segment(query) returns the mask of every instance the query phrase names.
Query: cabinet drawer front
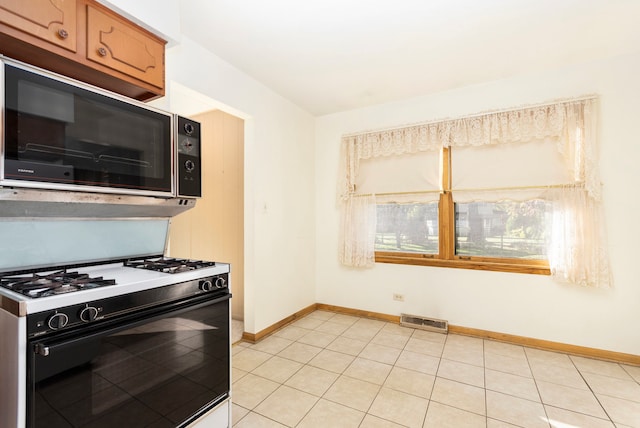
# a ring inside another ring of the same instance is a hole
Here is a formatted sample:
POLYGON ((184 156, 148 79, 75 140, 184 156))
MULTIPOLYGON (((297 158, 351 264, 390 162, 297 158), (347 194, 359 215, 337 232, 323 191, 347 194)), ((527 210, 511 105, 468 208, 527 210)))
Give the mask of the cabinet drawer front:
POLYGON ((110 16, 88 5, 87 14, 88 21, 87 30, 87 58, 93 61, 160 88, 164 86, 164 43, 143 32, 136 27, 123 21, 110 16))
POLYGON ((0 0, 0 21, 25 33, 66 49, 72 52, 77 52, 77 33, 76 0, 0 0))

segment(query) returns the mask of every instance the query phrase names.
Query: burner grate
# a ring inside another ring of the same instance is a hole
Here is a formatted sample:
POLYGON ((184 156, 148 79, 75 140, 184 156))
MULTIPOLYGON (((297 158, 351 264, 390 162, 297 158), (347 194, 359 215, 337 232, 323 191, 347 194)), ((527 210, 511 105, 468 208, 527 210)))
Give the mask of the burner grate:
POLYGON ((43 297, 89 289, 116 284, 115 279, 105 279, 102 277, 91 277, 87 274, 83 274, 76 272, 69 272, 63 270, 52 273, 44 274, 34 273, 30 274, 0 277, 0 286, 30 297, 43 297))
POLYGON ((124 266, 150 270, 167 273, 177 273, 195 270, 203 268, 215 266, 215 262, 211 262, 198 260, 183 259, 175 258, 160 257, 157 258, 129 260, 124 262, 124 266))

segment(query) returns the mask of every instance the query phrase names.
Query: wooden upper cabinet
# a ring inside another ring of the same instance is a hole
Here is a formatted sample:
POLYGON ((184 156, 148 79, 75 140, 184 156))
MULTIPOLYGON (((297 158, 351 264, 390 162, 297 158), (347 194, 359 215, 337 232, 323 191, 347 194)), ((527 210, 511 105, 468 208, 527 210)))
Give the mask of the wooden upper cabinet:
POLYGON ((149 100, 165 94, 165 49, 166 41, 93 0, 0 0, 0 54, 25 62, 140 100, 149 100))
POLYGON ((23 32, 73 52, 77 51, 77 27, 76 0, 34 0, 24 1, 0 0, 0 22, 8 25, 23 32))
POLYGON ((89 5, 87 12, 87 58, 95 62, 147 82, 158 87, 162 87, 164 80, 164 42, 151 38, 134 27, 130 23, 110 14, 106 14, 89 5))

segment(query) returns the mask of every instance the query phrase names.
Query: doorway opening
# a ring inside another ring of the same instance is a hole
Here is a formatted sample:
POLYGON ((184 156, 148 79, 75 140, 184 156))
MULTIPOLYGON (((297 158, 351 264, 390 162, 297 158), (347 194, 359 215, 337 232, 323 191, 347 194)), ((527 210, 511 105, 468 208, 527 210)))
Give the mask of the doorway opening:
POLYGON ((201 123, 202 153, 202 196, 197 202, 195 207, 171 219, 169 239, 170 243, 169 252, 172 257, 179 257, 223 262, 231 264, 231 275, 233 335, 231 339, 234 343, 240 339, 244 330, 244 155, 244 120, 221 110, 211 110, 207 112, 189 115, 190 118, 201 123))

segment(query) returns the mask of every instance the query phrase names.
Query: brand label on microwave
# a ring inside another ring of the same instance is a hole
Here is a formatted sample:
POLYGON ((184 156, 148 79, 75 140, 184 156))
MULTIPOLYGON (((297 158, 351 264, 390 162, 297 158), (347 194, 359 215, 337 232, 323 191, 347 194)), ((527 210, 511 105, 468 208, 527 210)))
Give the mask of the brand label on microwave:
POLYGON ((5 159, 5 178, 10 179, 40 180, 46 177, 46 181, 59 182, 73 182, 74 178, 74 171, 72 166, 64 165, 41 164, 33 162, 5 159))

